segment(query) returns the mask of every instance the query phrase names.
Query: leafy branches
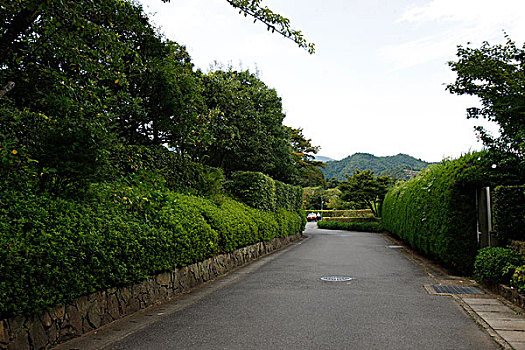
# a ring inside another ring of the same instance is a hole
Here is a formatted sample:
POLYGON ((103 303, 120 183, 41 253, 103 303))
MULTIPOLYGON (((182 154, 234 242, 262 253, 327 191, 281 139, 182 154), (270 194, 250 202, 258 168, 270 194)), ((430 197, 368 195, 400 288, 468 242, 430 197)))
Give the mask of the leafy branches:
POLYGON ((315 45, 312 43, 308 43, 304 37, 301 31, 295 30, 290 27, 290 20, 274 12, 267 7, 262 7, 261 0, 226 0, 229 4, 235 8, 238 8, 240 14, 249 15, 255 19, 254 23, 258 20, 267 25, 267 29, 280 34, 296 43, 300 47, 307 50, 311 54, 315 53, 315 45))
POLYGON ((492 149, 512 153, 522 159, 525 157, 525 46, 521 49, 506 35, 507 41, 505 45, 490 46, 488 42, 484 42, 480 48, 472 48, 459 46, 457 52, 458 62, 449 62, 450 68, 458 74, 455 83, 447 85, 447 90, 454 94, 476 96, 481 99, 482 108, 472 107, 467 109, 467 118, 483 118, 497 123, 499 127, 499 137, 491 135, 481 126, 476 127, 484 144, 492 149))
MULTIPOLYGON (((290 24, 290 20, 287 18, 279 14, 274 12, 267 7, 261 4, 262 0, 226 0, 230 5, 239 10, 239 14, 244 14, 245 17, 249 15, 254 18, 254 24, 258 20, 265 24, 269 31, 276 32, 293 41, 301 48, 307 50, 309 54, 315 53, 315 44, 308 42, 304 37, 301 31, 293 29, 290 24)), ((170 2, 170 0, 161 0, 164 2, 170 2)))
POLYGON ((379 215, 380 206, 387 192, 388 187, 391 182, 391 178, 387 176, 375 176, 373 172, 369 170, 359 171, 361 170, 355 170, 352 176, 346 175, 347 181, 341 183, 339 187, 342 193, 341 198, 346 201, 352 201, 358 203, 371 209, 375 216, 379 215))

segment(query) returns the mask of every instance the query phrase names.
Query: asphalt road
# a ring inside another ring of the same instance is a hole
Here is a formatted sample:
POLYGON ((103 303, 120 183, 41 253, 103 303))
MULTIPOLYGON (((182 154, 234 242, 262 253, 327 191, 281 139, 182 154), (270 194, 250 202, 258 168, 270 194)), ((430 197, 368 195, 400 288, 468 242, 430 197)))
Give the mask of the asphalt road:
POLYGON ((309 224, 305 233, 309 238, 250 269, 236 280, 208 293, 197 300, 117 342, 107 346, 106 350, 131 349, 388 349, 498 349, 497 344, 480 328, 476 325, 450 297, 428 295, 422 285, 432 283, 422 268, 413 263, 397 250, 388 247, 388 242, 379 234, 318 230, 314 224, 309 224), (326 276, 348 276, 354 279, 347 282, 327 282, 320 279, 326 276))

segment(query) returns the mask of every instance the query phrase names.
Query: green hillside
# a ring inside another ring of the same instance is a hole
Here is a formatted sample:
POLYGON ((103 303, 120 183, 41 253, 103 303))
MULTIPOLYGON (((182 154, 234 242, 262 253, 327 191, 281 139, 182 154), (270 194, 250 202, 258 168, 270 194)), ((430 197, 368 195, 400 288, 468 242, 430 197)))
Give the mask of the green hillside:
POLYGON ((377 175, 389 175, 399 179, 406 179, 413 176, 422 169, 431 164, 405 154, 400 154, 393 156, 379 157, 366 153, 357 153, 341 160, 328 162, 326 168, 322 170, 325 179, 337 178, 339 180, 345 180, 345 173, 352 174, 355 169, 364 170, 370 169, 377 175))

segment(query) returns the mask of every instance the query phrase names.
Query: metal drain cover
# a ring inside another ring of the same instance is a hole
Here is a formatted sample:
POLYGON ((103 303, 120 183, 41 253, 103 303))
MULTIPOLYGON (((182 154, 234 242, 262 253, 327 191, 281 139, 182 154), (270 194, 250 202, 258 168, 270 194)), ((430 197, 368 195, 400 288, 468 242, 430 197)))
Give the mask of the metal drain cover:
POLYGON ((345 281, 350 281, 354 279, 350 277, 340 276, 328 276, 326 277, 321 277, 321 280, 326 281, 332 281, 336 282, 345 281))
POLYGON ((404 248, 404 246, 398 245, 391 245, 387 246, 388 248, 393 249, 400 249, 404 248))
POLYGON ((468 286, 446 285, 432 285, 433 289, 437 292, 435 293, 444 294, 485 294, 482 290, 476 287, 468 286))

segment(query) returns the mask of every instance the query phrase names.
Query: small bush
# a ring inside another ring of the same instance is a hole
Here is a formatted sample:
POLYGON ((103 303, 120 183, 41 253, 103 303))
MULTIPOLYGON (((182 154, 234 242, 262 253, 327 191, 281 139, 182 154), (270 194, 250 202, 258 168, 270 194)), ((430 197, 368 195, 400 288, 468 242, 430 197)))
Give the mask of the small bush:
POLYGON ((476 257, 474 266, 475 270, 475 276, 484 281, 491 283, 508 283, 513 273, 515 267, 522 265, 524 263, 523 258, 518 252, 508 248, 496 247, 486 248, 479 250, 478 254, 476 257))
POLYGON ((510 284, 512 287, 516 288, 519 293, 524 293, 525 291, 525 265, 516 268, 513 274, 511 279, 510 284))
POLYGON ((381 222, 356 223, 349 222, 331 221, 327 221, 323 220, 317 222, 318 227, 322 229, 327 229, 342 230, 362 232, 383 232, 383 227, 381 222))

